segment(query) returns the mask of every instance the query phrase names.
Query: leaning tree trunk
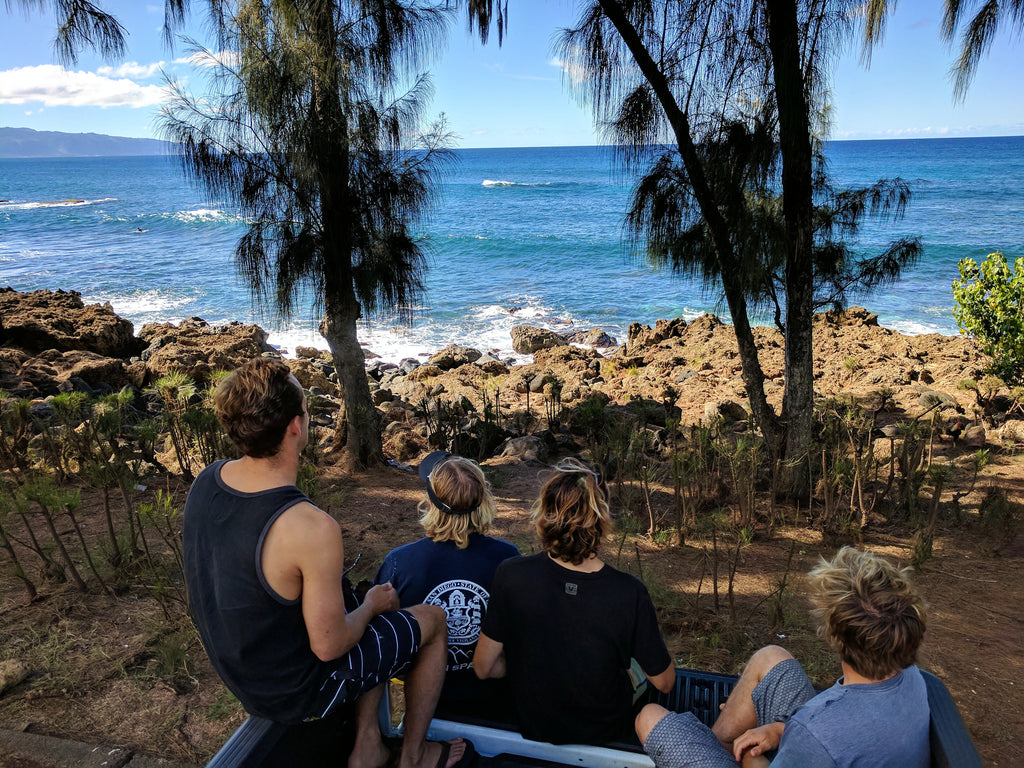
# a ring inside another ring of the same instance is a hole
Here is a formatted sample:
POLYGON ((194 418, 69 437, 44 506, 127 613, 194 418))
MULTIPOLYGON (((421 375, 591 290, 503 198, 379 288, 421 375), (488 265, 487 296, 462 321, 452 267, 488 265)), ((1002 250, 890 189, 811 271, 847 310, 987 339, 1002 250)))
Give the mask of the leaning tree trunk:
POLYGON ((651 86, 663 109, 676 139, 676 145, 691 183, 693 192, 712 237, 719 263, 721 277, 738 345, 741 362, 741 373, 755 420, 764 438, 773 462, 781 464, 784 437, 782 427, 764 392, 764 376, 750 324, 746 300, 735 277, 741 272, 731 238, 729 226, 718 207, 715 195, 706 176, 691 130, 688 114, 678 105, 670 84, 617 0, 599 0, 602 10, 616 28, 645 78, 651 86))
POLYGON ((338 288, 340 294, 326 300, 325 314, 320 329, 330 348, 338 380, 340 406, 336 423, 334 449, 346 464, 363 467, 384 461, 378 415, 372 401, 365 366, 365 358, 357 336, 357 321, 360 315, 360 307, 349 281, 346 295, 344 286, 338 288))
POLYGON ((785 425, 785 456, 779 488, 786 495, 800 497, 808 493, 809 461, 813 423, 813 257, 812 154, 808 100, 800 58, 801 51, 796 2, 792 0, 767 0, 768 41, 772 56, 775 87, 780 123, 780 148, 782 159, 783 210, 789 249, 785 270, 786 306, 785 390, 782 418, 785 425))

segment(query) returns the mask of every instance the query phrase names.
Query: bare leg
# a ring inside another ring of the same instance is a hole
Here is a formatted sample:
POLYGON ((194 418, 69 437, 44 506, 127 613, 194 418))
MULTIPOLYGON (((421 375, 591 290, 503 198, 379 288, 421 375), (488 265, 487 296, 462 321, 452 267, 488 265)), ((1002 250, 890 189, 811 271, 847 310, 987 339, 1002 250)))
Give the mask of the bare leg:
POLYGON ((378 711, 383 694, 384 686, 380 685, 363 694, 356 702, 357 725, 354 745, 348 761, 348 768, 380 768, 386 764, 390 754, 382 739, 378 721, 378 711))
MULTIPOLYGON (((441 746, 435 743, 427 744, 426 735, 430 721, 433 716, 443 683, 447 656, 447 623, 445 611, 438 606, 420 605, 406 609, 415 616, 420 625, 421 637, 420 648, 406 677, 406 709, 403 744, 400 768, 433 768, 440 756, 441 746)), ((458 739, 452 743, 447 765, 452 765, 460 759, 465 751, 465 741, 458 739)))
POLYGON ((757 727, 757 717, 752 698, 752 691, 773 666, 785 660, 793 658, 791 654, 780 646, 766 646, 755 653, 747 664, 736 686, 730 695, 712 729, 716 736, 726 749, 732 751, 733 741, 748 730, 757 727))

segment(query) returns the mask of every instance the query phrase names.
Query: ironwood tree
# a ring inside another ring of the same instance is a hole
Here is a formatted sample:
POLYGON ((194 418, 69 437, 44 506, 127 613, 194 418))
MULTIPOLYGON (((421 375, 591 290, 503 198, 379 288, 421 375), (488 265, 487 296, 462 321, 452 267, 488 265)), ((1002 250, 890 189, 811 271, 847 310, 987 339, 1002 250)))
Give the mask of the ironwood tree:
POLYGON ((431 89, 426 77, 412 75, 442 38, 448 21, 442 8, 398 0, 376 0, 357 4, 333 0, 245 0, 235 3, 214 3, 220 53, 201 52, 212 65, 210 89, 194 96, 177 87, 160 120, 164 137, 180 144, 184 171, 212 196, 229 198, 246 217, 246 231, 236 246, 236 264, 251 286, 254 300, 286 317, 304 306, 323 314, 320 328, 333 356, 341 396, 334 447, 350 463, 365 465, 383 459, 377 413, 371 399, 356 327, 362 317, 375 314, 409 314, 421 290, 426 255, 415 227, 432 202, 439 173, 450 155, 442 122, 423 130, 422 113, 431 89))

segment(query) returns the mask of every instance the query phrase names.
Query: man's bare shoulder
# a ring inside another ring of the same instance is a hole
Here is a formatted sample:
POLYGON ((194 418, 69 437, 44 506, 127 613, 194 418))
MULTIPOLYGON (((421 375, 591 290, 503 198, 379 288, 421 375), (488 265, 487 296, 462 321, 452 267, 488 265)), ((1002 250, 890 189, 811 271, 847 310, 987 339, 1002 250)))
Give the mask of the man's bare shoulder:
POLYGON ((330 537, 340 535, 340 526, 330 515, 310 502, 304 501, 294 505, 280 515, 274 526, 282 528, 282 533, 286 532, 291 536, 303 538, 330 537))

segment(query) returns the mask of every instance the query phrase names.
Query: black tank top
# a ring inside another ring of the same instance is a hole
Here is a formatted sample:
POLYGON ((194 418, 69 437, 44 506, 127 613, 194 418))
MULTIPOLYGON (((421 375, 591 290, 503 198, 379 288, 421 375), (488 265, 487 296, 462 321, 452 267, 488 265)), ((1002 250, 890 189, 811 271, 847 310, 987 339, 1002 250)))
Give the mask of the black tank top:
POLYGON ((271 524, 286 510, 308 498, 292 485, 255 493, 242 493, 227 486, 219 476, 225 460, 210 465, 197 477, 187 497, 183 519, 184 565, 190 608, 204 646, 216 671, 249 713, 281 722, 299 722, 308 714, 321 682, 329 672, 311 650, 301 608, 301 600, 286 600, 271 589, 260 567, 262 546, 271 524))

